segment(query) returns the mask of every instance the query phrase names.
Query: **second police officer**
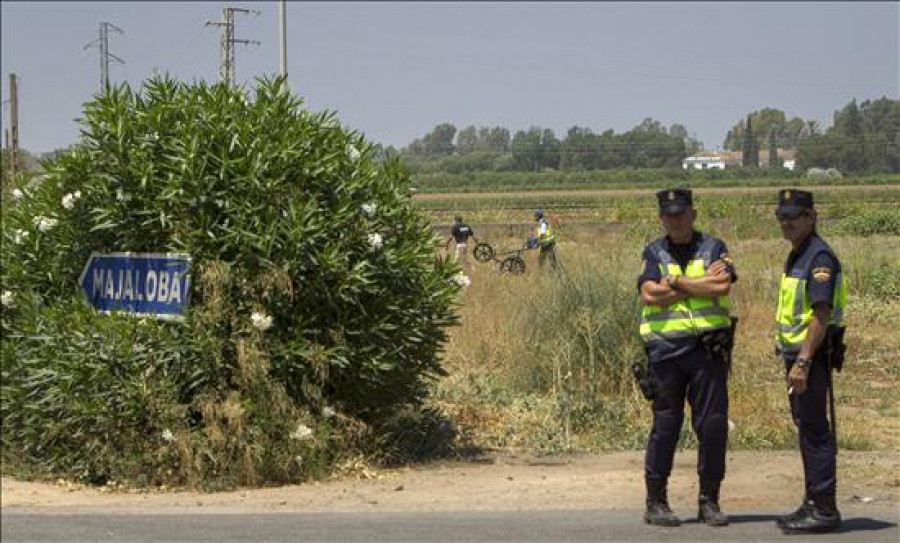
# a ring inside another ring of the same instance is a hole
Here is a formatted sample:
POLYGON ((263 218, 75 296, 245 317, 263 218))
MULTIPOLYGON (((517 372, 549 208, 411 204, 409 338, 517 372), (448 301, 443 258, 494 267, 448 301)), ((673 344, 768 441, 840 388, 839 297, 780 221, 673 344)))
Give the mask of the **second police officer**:
POLYGON ((840 368, 841 356, 834 353, 842 346, 842 318, 846 301, 846 294, 841 265, 834 251, 816 232, 817 215, 810 192, 792 189, 784 189, 779 192, 778 204, 775 213, 784 237, 792 246, 781 276, 776 314, 776 350, 784 361, 792 417, 798 429, 805 484, 805 494, 801 506, 793 513, 779 518, 776 523, 785 533, 828 532, 837 529, 842 521, 836 505, 836 444, 831 377, 832 367, 840 368), (832 394, 832 423, 829 427, 826 411, 828 392, 832 394))
POLYGON ((649 360, 649 374, 656 391, 652 404, 653 423, 646 450, 645 465, 646 501, 645 522, 652 525, 679 526, 681 521, 670 508, 667 496, 667 484, 683 422, 685 399, 691 405, 692 426, 699 442, 697 471, 699 476, 698 519, 711 526, 726 526, 729 520, 719 507, 719 487, 724 477, 728 427, 728 379, 730 352, 712 351, 706 340, 712 337, 733 337, 729 298, 732 283, 738 278, 724 241, 693 229, 696 216, 690 189, 671 189, 658 192, 659 218, 667 234, 649 244, 643 251, 643 270, 638 280, 642 310, 640 332, 649 360))

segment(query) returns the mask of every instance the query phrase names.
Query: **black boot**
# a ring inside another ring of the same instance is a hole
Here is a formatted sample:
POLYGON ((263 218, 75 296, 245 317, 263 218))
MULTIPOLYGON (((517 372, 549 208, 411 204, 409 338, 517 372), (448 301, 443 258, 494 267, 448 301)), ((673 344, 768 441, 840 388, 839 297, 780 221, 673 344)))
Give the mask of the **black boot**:
POLYGON ((841 522, 841 518, 835 502, 835 494, 832 492, 814 495, 807 502, 807 506, 803 513, 780 524, 783 533, 822 533, 831 532, 839 528, 841 522))
POLYGON ((705 523, 709 526, 719 527, 729 525, 728 517, 720 510, 719 501, 719 493, 721 481, 701 479, 700 486, 698 520, 705 523))
POLYGON ((670 508, 667 499, 667 479, 653 479, 645 478, 647 491, 646 508, 644 516, 645 523, 653 525, 664 526, 680 526, 681 521, 673 512, 670 508))
POLYGON ((783 528, 786 523, 794 521, 799 518, 804 517, 809 514, 813 506, 813 502, 804 496, 800 506, 793 512, 787 515, 781 516, 776 519, 776 523, 779 528, 783 528))

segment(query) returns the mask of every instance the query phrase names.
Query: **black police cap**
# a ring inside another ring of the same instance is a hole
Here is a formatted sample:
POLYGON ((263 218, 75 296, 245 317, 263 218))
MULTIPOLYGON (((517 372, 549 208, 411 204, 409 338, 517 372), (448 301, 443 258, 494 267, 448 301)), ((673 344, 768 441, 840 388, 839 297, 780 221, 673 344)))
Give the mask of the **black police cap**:
POLYGON ((800 216, 804 212, 812 209, 814 204, 813 200, 813 196, 811 192, 790 188, 779 190, 778 199, 778 206, 776 210, 776 215, 790 218, 794 218, 800 216))
POLYGON ((656 194, 658 201, 660 213, 671 215, 676 215, 681 213, 693 206, 692 197, 692 191, 688 189, 666 189, 660 191, 656 194))

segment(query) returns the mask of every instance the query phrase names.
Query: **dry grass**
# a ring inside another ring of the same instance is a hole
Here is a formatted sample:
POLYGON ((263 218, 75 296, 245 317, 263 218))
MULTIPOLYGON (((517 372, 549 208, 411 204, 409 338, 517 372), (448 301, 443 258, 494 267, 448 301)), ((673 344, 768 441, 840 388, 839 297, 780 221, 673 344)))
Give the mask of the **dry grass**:
MULTIPOLYGON (((526 276, 517 277, 498 274, 496 263, 476 264, 469 273, 473 283, 461 297, 461 324, 452 331, 443 359, 450 375, 437 385, 434 402, 455 418, 464 437, 481 446, 512 446, 548 452, 567 449, 604 450, 642 447, 650 424, 650 409, 635 389, 585 388, 577 394, 596 393, 596 405, 610 406, 608 410, 580 413, 594 423, 577 425, 574 413, 566 410, 561 375, 550 376, 557 384, 549 388, 529 387, 534 371, 533 341, 517 324, 534 306, 535 294, 547 286, 548 274, 538 273, 535 252, 528 252, 526 276)), ((789 415, 782 364, 773 354, 773 316, 778 277, 790 245, 773 235, 733 240, 722 233, 740 274, 732 295, 734 311, 740 318, 730 389, 730 417, 736 425, 730 439, 733 448, 794 448, 797 437, 789 415)), ((859 295, 863 287, 851 278, 848 316, 848 359, 844 372, 834 376, 841 448, 899 450, 900 413, 894 396, 900 382, 897 360, 900 356, 900 300, 859 295)), ((557 249, 570 274, 586 273, 613 276, 625 291, 636 293, 634 283, 640 271, 640 249, 659 230, 652 220, 623 229, 570 224, 557 249)), ((896 237, 851 238, 829 237, 849 274, 863 273, 880 262, 900 262, 900 240, 896 237)), ((488 239, 496 247, 514 247, 522 241, 511 237, 488 239)), ((565 359, 568 346, 564 342, 555 347, 560 359, 565 359)), ((684 445, 694 443, 686 424, 684 445)), ((575 375, 572 379, 585 384, 585 377, 575 375)))

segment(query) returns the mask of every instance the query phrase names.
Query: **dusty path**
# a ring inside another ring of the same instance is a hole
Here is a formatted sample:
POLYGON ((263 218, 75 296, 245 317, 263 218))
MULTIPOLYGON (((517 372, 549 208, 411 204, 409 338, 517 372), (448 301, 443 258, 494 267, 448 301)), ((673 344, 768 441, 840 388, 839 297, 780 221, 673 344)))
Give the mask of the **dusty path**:
MULTIPOLYGON (((62 484, 44 484, 19 481, 6 477, 2 478, 2 507, 6 512, 53 513, 190 514, 207 513, 498 511, 523 510, 640 509, 644 501, 641 452, 538 458, 524 454, 497 452, 472 461, 443 462, 409 469, 368 472, 368 478, 348 478, 320 483, 215 493, 153 491, 141 493, 106 491, 62 484)), ((742 511, 782 509, 795 506, 802 494, 802 471, 797 451, 741 452, 729 454, 728 472, 722 493, 723 508, 742 511)), ((900 452, 844 452, 839 453, 839 503, 849 506, 867 504, 884 507, 900 506, 900 452)), ((676 458, 676 468, 670 484, 670 500, 676 511, 690 512, 696 505, 695 451, 681 451, 676 458)))

